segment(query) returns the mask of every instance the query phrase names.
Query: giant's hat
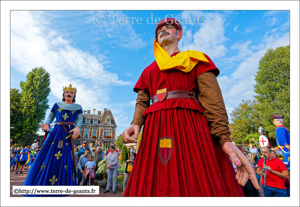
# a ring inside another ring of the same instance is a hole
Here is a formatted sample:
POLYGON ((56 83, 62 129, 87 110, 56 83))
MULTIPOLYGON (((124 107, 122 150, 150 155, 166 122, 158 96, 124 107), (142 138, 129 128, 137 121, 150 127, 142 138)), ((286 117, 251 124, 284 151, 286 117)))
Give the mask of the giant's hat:
POLYGON ((284 117, 284 115, 271 115, 273 119, 283 119, 284 117))
POLYGON ((165 25, 174 25, 177 30, 182 30, 182 27, 178 20, 177 20, 174 18, 165 18, 161 20, 156 24, 155 29, 155 35, 156 37, 157 29, 165 25))

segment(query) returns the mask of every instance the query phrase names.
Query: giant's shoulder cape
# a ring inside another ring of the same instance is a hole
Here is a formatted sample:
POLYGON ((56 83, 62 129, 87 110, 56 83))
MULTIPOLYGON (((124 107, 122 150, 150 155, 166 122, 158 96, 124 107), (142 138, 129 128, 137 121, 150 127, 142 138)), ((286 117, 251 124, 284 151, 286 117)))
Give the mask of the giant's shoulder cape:
POLYGON ((74 103, 70 104, 68 104, 64 102, 57 102, 56 104, 61 108, 64 110, 69 110, 71 111, 78 110, 82 109, 82 106, 78 104, 74 103))

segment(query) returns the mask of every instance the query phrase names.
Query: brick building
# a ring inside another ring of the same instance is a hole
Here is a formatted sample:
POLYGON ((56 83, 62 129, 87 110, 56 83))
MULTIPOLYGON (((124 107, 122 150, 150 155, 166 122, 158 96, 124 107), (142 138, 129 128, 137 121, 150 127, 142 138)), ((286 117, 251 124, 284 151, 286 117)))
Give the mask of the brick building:
POLYGON ((110 109, 104 108, 103 114, 100 110, 95 114, 96 109, 93 109, 93 113, 91 113, 91 110, 83 110, 83 122, 82 126, 80 130, 80 134, 79 139, 74 139, 74 145, 77 145, 75 146, 81 145, 86 140, 89 144, 97 142, 100 146, 109 149, 110 145, 115 143, 116 139, 116 128, 117 126, 112 113, 110 109))

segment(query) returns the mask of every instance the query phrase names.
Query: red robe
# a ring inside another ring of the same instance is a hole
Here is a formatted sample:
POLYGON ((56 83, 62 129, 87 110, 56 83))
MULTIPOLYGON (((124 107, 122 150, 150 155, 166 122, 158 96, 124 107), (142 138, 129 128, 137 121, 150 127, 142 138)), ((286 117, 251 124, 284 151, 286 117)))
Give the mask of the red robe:
MULTIPOLYGON (((140 145, 124 196, 161 196, 165 197, 176 196, 216 196, 220 197, 229 196, 243 196, 243 192, 240 186, 235 179, 235 172, 228 156, 222 151, 218 140, 212 140, 210 133, 210 129, 208 125, 201 106, 196 100, 179 98, 175 99, 167 99, 162 102, 157 102, 151 105, 144 113, 145 119, 143 134, 140 145), (166 142, 161 141, 166 138, 166 142)), ((140 89, 149 91, 151 97, 155 95, 157 90, 165 88, 169 91, 180 90, 191 91, 196 92, 197 88, 196 80, 197 76, 204 72, 212 70, 218 75, 219 71, 207 55, 206 56, 210 63, 199 62, 195 68, 189 73, 184 73, 176 69, 161 71, 155 61, 144 70, 137 83, 134 88, 136 92, 140 89)))
MULTIPOLYGON (((109 149, 106 155, 108 155, 110 153, 110 149, 109 149)), ((114 150, 118 153, 119 153, 117 149, 114 150)))

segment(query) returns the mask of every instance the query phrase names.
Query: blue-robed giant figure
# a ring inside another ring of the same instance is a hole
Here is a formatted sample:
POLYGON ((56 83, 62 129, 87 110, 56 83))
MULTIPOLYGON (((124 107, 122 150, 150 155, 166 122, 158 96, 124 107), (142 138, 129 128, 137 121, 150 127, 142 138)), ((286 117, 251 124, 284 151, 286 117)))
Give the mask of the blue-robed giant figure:
POLYGON ((290 143, 290 135, 287 129, 283 126, 284 122, 283 117, 285 116, 283 115, 272 115, 274 125, 277 127, 276 130, 277 147, 283 152, 289 152, 289 149, 285 146, 288 145, 289 147, 290 143))
POLYGON ((277 127, 276 130, 276 136, 277 148, 279 148, 283 153, 284 158, 286 158, 282 161, 286 164, 289 165, 290 149, 289 151, 290 143, 290 135, 288 131, 284 126, 284 115, 272 115, 274 125, 277 127))
POLYGON ((77 185, 75 168, 74 165, 74 155, 72 149, 72 138, 77 138, 79 134, 79 130, 82 124, 82 107, 78 104, 74 103, 76 95, 76 88, 72 88, 71 83, 68 87, 64 87, 63 98, 63 102, 55 103, 45 123, 40 126, 44 130, 49 130, 49 125, 56 117, 56 124, 52 132, 48 136, 38 156, 33 163, 26 179, 23 185, 34 186, 68 186, 77 185), (74 125, 76 121, 76 127, 74 125), (73 135, 69 134, 73 132, 73 135))
POLYGON ((289 150, 286 146, 286 145, 290 145, 290 135, 287 129, 282 125, 282 126, 277 127, 276 132, 277 144, 282 147, 281 148, 283 152, 288 152, 289 150))

